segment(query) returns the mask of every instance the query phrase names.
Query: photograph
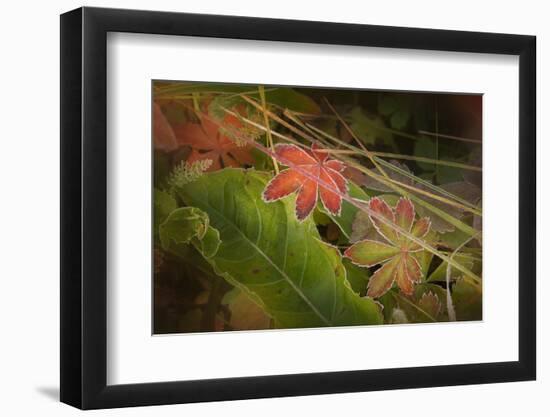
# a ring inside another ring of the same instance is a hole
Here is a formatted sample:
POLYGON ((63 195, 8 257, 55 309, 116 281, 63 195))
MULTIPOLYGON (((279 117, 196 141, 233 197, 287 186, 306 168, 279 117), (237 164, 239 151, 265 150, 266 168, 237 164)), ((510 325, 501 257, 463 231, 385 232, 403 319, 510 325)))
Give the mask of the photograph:
POLYGON ((550 245, 550 203, 549 124, 541 112, 541 102, 550 110, 550 82, 543 81, 550 68, 550 25, 542 3, 529 0, 504 5, 470 0, 452 5, 433 0, 378 2, 279 2, 203 0, 199 2, 128 0, 46 1, 5 3, 2 24, 3 82, 2 215, 2 393, 0 416, 74 416, 91 409, 91 417, 187 417, 336 417, 357 411, 377 416, 422 417, 506 416, 549 416, 550 362, 543 357, 550 347, 550 303, 544 301, 550 282, 543 274, 550 245))
POLYGON ((419 92, 156 80, 152 81, 153 212, 153 334, 165 334, 449 322, 482 320, 482 263, 482 94, 419 92))

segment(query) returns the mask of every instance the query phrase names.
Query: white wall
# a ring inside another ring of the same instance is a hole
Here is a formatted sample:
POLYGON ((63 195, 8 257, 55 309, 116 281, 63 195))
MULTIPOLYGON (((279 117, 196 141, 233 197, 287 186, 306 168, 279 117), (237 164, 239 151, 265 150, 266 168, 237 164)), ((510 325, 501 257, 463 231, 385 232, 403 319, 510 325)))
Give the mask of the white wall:
MULTIPOLYGON (((59 13, 81 6, 78 1, 65 0, 54 2, 4 2, 0 26, 1 58, 0 116, 1 126, 0 176, 2 195, 0 208, 1 276, 0 311, 2 335, 0 346, 0 409, 3 415, 75 415, 77 411, 57 402, 58 384, 58 274, 59 270, 58 229, 59 191, 58 187, 59 75, 59 13)), ((541 117, 550 96, 550 84, 543 74, 548 74, 550 32, 543 2, 527 0, 519 2, 461 0, 457 2, 399 0, 368 2, 341 0, 330 2, 302 2, 281 0, 266 2, 255 0, 206 0, 191 2, 160 0, 90 1, 85 5, 320 20, 391 25, 533 34, 538 36, 538 73, 539 163, 550 154, 549 145, 540 139, 550 134, 548 124, 541 117)), ((545 415, 550 409, 547 398, 550 387, 550 367, 546 353, 550 342, 550 304, 543 305, 541 295, 550 289, 546 271, 539 266, 539 306, 538 311, 539 361, 537 382, 322 396, 103 411, 93 415, 177 415, 188 414, 237 416, 258 415, 294 415, 305 412, 325 416, 347 413, 423 416, 505 415, 545 415)), ((550 250, 550 221, 539 215, 539 260, 550 250)), ((539 164, 539 212, 550 211, 549 194, 542 194, 545 181, 550 175, 550 166, 539 164)))

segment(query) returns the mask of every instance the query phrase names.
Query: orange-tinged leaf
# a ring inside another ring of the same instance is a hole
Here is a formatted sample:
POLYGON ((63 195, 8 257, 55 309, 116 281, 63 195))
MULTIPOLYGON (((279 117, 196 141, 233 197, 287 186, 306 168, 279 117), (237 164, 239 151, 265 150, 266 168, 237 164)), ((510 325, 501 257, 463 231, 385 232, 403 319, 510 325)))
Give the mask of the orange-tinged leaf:
POLYGON ((188 145, 197 150, 213 150, 219 148, 218 140, 217 136, 218 132, 217 126, 207 120, 206 123, 202 124, 188 122, 176 126, 174 130, 180 145, 188 145))
POLYGON ((348 186, 347 181, 343 175, 338 172, 333 170, 329 168, 330 169, 326 169, 326 171, 334 182, 336 186, 340 192, 346 194, 348 190, 348 186))
MULTIPOLYGON (((429 233, 431 225, 430 218, 424 217, 414 223, 411 229, 411 234, 418 238, 423 238, 429 233)), ((407 239, 405 243, 409 251, 417 251, 422 249, 421 245, 417 244, 417 243, 407 239)))
POLYGON ((296 200, 296 215, 298 220, 302 221, 306 219, 313 209, 317 203, 318 188, 318 184, 314 181, 306 179, 298 192, 298 196, 296 200))
POLYGON ((310 150, 305 150, 291 144, 279 144, 275 146, 275 157, 280 163, 291 166, 273 178, 264 190, 263 195, 264 201, 268 202, 277 200, 295 192, 297 193, 296 204, 296 215, 299 220, 304 220, 310 215, 320 198, 325 209, 332 215, 340 215, 342 204, 342 197, 338 192, 347 193, 347 180, 338 172, 344 168, 341 162, 329 159, 327 151, 318 150, 314 145, 310 150))
POLYGON ((346 167, 341 161, 335 160, 330 160, 325 163, 325 167, 326 167, 340 173, 344 171, 346 167))
POLYGON ((416 283, 421 281, 422 275, 422 270, 418 261, 415 257, 405 252, 402 256, 405 266, 407 273, 407 275, 411 281, 416 283))
POLYGON ((267 202, 275 201, 297 191, 303 183, 303 177, 296 172, 291 170, 285 170, 271 180, 267 185, 263 192, 263 200, 267 202))
POLYGON ((386 244, 381 242, 369 240, 364 240, 356 243, 347 249, 344 253, 346 257, 350 258, 353 263, 362 266, 366 266, 368 267, 373 266, 388 260, 398 254, 400 250, 394 246, 386 244))
POLYGON ((401 197, 398 202, 395 208, 395 212, 396 224, 400 227, 408 232, 410 231, 415 217, 415 212, 414 207, 412 203, 409 199, 401 197))
POLYGON ((423 217, 416 222, 412 228, 411 233, 412 235, 416 237, 421 238, 425 237, 428 232, 429 232, 431 223, 429 218, 425 217, 423 217))
POLYGON ((368 284, 367 296, 377 298, 386 293, 392 286, 395 279, 398 265, 400 261, 399 257, 394 257, 393 259, 386 263, 381 266, 370 278, 368 284))
MULTIPOLYGON (((395 219, 394 212, 386 202, 380 198, 374 196, 369 202, 369 208, 376 213, 382 216, 388 220, 395 225, 395 219)), ((381 236, 382 236, 390 243, 396 243, 398 239, 398 235, 394 228, 380 220, 376 217, 371 215, 370 218, 373 224, 381 236)))
POLYGON ((212 159, 212 164, 208 170, 213 171, 226 167, 239 167, 243 165, 250 165, 254 162, 250 152, 252 148, 250 145, 240 146, 223 134, 221 127, 204 117, 201 124, 195 123, 185 123, 175 127, 174 130, 179 146, 186 145, 191 147, 192 151, 187 160, 191 163, 200 160, 212 159))
POLYGON ((414 284, 410 278, 408 274, 407 266, 407 262, 405 257, 400 257, 399 263, 396 269, 396 282, 399 288, 404 294, 409 296, 413 294, 414 290, 414 284))
MULTIPOLYGON (((319 186, 320 197, 324 207, 331 214, 336 216, 340 215, 341 206, 342 202, 340 195, 330 190, 322 185, 319 186)), ((339 188, 336 183, 331 176, 327 172, 327 170, 320 170, 320 177, 322 182, 329 184, 338 189, 339 188)))
POLYGON ((287 160, 292 163, 296 165, 315 165, 319 162, 315 159, 304 150, 294 145, 288 144, 278 144, 275 149, 277 155, 281 160, 284 164, 284 160, 287 160))
MULTIPOLYGON (((402 232, 398 232, 372 215, 368 215, 377 232, 389 243, 385 243, 371 239, 364 239, 355 243, 346 250, 344 255, 360 266, 370 267, 379 264, 383 264, 381 268, 377 270, 371 279, 375 278, 372 284, 368 281, 370 290, 367 294, 375 298, 383 295, 391 288, 391 284, 395 281, 401 292, 409 296, 413 294, 415 284, 421 282, 423 275, 421 266, 416 256, 418 251, 422 250, 421 246, 407 238, 402 232), (393 275, 389 272, 393 270, 393 275)), ((400 198, 393 210, 385 201, 375 196, 369 202, 369 208, 389 220, 394 222, 401 228, 420 238, 425 236, 428 232, 430 227, 429 219, 425 218, 421 219, 415 223, 415 212, 413 204, 409 199, 400 198)))
POLYGON ((316 159, 321 163, 325 162, 329 156, 327 151, 321 150, 318 144, 314 143, 311 148, 311 150, 316 159))

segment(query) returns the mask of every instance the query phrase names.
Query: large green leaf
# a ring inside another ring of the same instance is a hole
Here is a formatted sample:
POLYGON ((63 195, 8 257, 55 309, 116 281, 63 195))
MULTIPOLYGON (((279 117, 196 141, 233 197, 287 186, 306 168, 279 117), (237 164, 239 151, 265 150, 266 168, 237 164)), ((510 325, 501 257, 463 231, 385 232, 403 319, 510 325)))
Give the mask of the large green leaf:
POLYGON ((216 253, 208 259, 217 273, 242 290, 263 308, 275 321, 277 327, 290 328, 369 324, 380 324, 382 320, 378 305, 369 298, 362 298, 355 294, 346 281, 346 272, 338 250, 322 242, 312 219, 301 222, 296 221, 292 197, 271 203, 262 202, 261 194, 269 178, 266 173, 228 168, 206 175, 178 190, 179 196, 190 206, 196 207, 208 214, 210 226, 219 231, 221 242, 216 253))

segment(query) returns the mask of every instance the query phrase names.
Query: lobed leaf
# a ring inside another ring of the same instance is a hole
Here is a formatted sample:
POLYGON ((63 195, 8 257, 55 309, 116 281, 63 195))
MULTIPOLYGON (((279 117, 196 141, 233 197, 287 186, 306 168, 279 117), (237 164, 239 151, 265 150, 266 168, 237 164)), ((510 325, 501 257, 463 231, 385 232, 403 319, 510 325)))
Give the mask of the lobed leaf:
POLYGON ((369 240, 362 240, 349 247, 345 252, 344 255, 351 259, 354 264, 361 266, 371 267, 387 260, 400 253, 400 249, 392 245, 381 242, 369 240))

